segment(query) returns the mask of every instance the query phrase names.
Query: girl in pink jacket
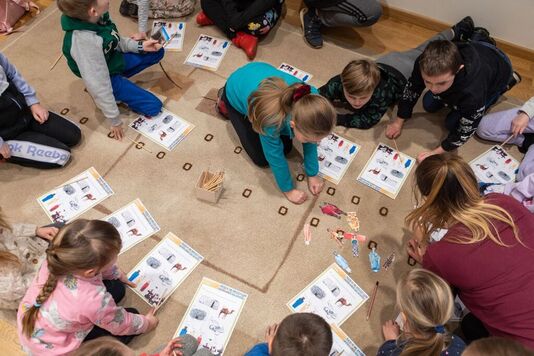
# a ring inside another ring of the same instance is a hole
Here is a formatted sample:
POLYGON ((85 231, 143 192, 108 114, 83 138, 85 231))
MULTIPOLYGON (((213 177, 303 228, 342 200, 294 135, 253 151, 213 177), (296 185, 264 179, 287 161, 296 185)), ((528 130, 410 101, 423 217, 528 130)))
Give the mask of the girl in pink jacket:
POLYGON ((109 223, 104 221, 79 219, 64 227, 52 241, 46 252, 46 259, 21 302, 17 315, 19 339, 26 352, 36 355, 56 355, 69 353, 77 349, 82 342, 102 336, 113 335, 126 344, 136 335, 147 332, 155 328, 158 322, 152 310, 146 315, 139 315, 135 309, 126 309, 115 304, 124 297, 125 291, 124 283, 131 284, 115 264, 121 245, 119 232, 109 223))

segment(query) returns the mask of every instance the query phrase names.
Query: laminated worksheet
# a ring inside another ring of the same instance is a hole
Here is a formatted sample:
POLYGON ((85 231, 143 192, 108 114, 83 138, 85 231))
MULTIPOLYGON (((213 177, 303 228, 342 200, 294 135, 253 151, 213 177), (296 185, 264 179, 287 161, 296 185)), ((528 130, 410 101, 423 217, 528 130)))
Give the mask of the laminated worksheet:
POLYGON ((120 252, 121 254, 143 240, 160 230, 159 226, 143 204, 138 198, 132 202, 113 213, 102 219, 112 224, 119 231, 122 241, 122 248, 120 252))
POLYGON ((142 115, 135 119, 129 126, 154 142, 170 151, 176 147, 194 128, 194 125, 178 116, 165 109, 163 109, 161 113, 153 117, 144 116, 142 115))
POLYGON ((334 324, 332 324, 331 327, 333 338, 333 344, 329 356, 342 356, 340 355, 349 356, 365 356, 365 353, 348 337, 344 331, 334 324))
POLYGON ((286 63, 282 63, 278 68, 278 69, 291 75, 307 83, 313 76, 310 74, 302 70, 291 65, 286 63))
POLYGON ((338 135, 332 133, 320 141, 317 147, 319 164, 319 175, 325 179, 335 184, 339 184, 342 178, 348 169, 354 158, 360 149, 360 146, 338 135))
POLYGON ((233 331, 248 296, 247 294, 228 286, 204 277, 175 333, 174 337, 178 337, 185 334, 189 334, 197 338, 199 342, 199 346, 209 350, 213 355, 223 355, 224 351, 233 331))
POLYGON ((500 146, 494 146, 470 162, 470 165, 474 172, 479 182, 490 183, 500 183, 504 184, 515 181, 519 166, 519 162, 510 155, 500 146))
POLYGON ((152 29, 151 36, 157 36, 158 31, 161 35, 161 41, 165 47, 165 51, 182 51, 185 32, 186 23, 182 22, 170 22, 168 21, 154 20, 152 29))
POLYGON ((200 263, 204 258, 190 246, 175 235, 170 233, 148 253, 128 274, 128 280, 135 283, 136 287, 131 289, 137 294, 146 302, 153 307, 159 308, 185 279, 200 263))
POLYGON ((411 157, 404 154, 380 142, 373 154, 362 171, 358 176, 357 180, 373 189, 378 191, 393 199, 395 199, 414 165, 415 160, 411 157))
POLYGON ((49 191, 37 199, 40 205, 52 221, 58 223, 66 223, 77 217, 115 193, 112 189, 96 170, 93 166, 67 182, 49 191))
POLYGON ((370 297, 335 263, 329 267, 299 293, 286 304, 292 312, 307 312, 316 314, 322 317, 330 324, 335 324, 339 326, 362 305, 370 297))
POLYGON ((187 64, 209 70, 216 71, 220 65, 231 43, 230 41, 206 35, 202 34, 189 54, 185 62, 187 64))

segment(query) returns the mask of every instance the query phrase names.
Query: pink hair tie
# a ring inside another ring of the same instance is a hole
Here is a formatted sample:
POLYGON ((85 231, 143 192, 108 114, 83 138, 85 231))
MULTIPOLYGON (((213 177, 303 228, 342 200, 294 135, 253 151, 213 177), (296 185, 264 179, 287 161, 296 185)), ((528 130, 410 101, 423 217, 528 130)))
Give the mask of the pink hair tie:
POLYGON ((303 84, 294 91, 292 98, 294 103, 301 99, 304 96, 310 94, 311 90, 311 88, 309 85, 305 84, 303 84))

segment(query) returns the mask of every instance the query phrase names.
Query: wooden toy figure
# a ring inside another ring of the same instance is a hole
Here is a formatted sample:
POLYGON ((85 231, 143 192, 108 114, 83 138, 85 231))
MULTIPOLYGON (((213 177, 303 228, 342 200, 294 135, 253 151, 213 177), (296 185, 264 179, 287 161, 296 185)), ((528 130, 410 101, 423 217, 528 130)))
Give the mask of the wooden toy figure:
POLYGON ((319 206, 323 214, 335 217, 339 219, 341 218, 341 215, 345 215, 347 214, 336 206, 336 205, 324 202, 322 202, 319 206))

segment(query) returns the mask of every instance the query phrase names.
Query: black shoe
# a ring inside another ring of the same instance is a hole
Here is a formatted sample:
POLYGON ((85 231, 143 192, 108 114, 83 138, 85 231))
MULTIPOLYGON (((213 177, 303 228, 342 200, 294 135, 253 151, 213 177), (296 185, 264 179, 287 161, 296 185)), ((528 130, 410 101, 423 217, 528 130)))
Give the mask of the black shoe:
POLYGON ((305 40, 307 44, 314 48, 321 48, 323 45, 323 41, 320 29, 321 29, 322 24, 314 9, 310 11, 309 9, 303 8, 300 12, 300 18, 305 40))
POLYGON ((523 133, 524 139, 523 144, 520 146, 518 148, 519 151, 524 154, 527 153, 528 150, 531 145, 534 144, 534 133, 523 133))
POLYGON ((138 13, 138 5, 131 3, 126 0, 122 0, 119 10, 120 14, 124 16, 135 17, 137 17, 138 13))
POLYGON ((490 35, 489 31, 486 29, 482 27, 475 27, 472 34, 470 39, 471 41, 486 42, 491 44, 496 47, 496 42, 490 35))
POLYGON ((464 18, 459 22, 452 27, 452 29, 454 33, 453 41, 468 41, 473 33, 475 26, 474 28, 474 23, 473 19, 469 16, 468 16, 464 18))
POLYGON ((508 91, 516 85, 521 82, 522 78, 520 74, 515 71, 513 71, 512 75, 510 78, 505 91, 508 91))

